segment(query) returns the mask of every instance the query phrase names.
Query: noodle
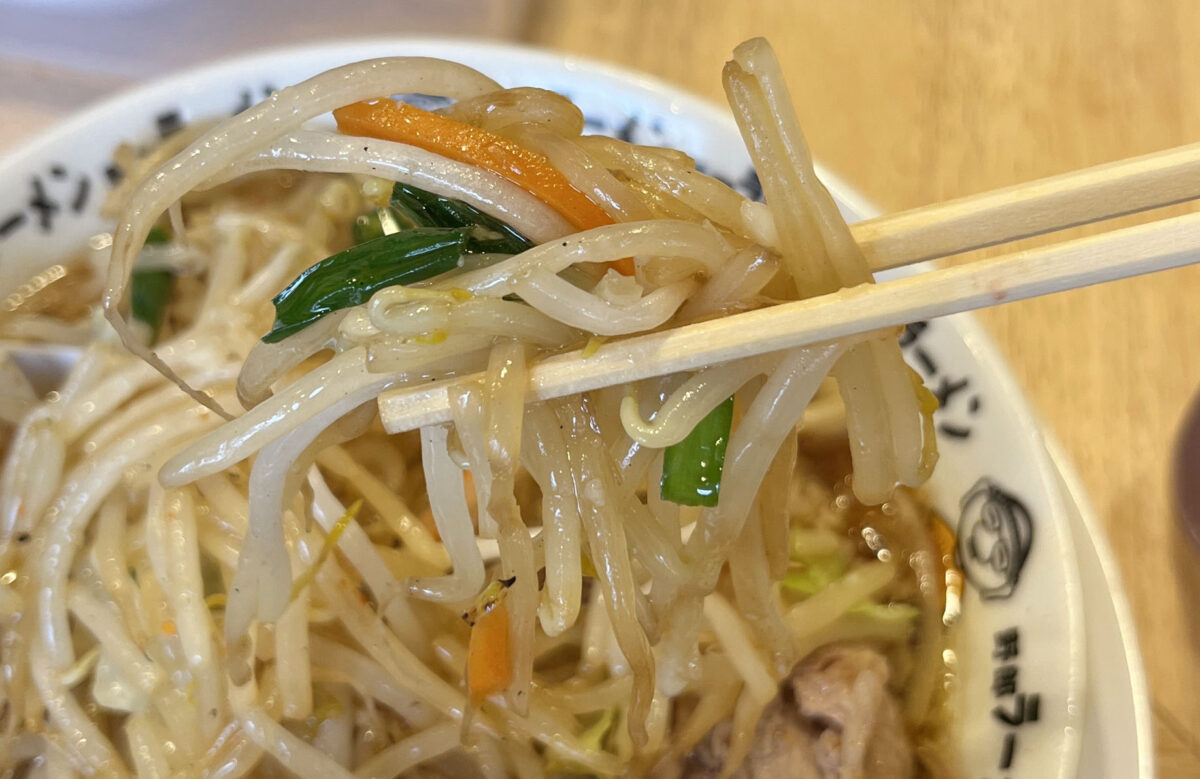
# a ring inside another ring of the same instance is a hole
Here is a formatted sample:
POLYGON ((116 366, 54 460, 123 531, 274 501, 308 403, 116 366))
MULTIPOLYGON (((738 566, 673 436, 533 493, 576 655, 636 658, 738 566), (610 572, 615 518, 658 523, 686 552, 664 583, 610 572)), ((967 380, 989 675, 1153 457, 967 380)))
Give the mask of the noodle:
MULTIPOLYGON (((811 159, 773 53, 761 38, 741 44, 725 70, 725 86, 742 133, 753 156, 779 236, 786 267, 803 297, 872 281, 864 256, 852 239, 831 197, 815 177, 811 159)), ((835 373, 846 400, 847 422, 855 465, 856 493, 866 502, 875 503, 884 500, 896 482, 912 485, 921 484, 932 466, 923 447, 921 413, 897 344, 864 344, 850 349, 835 373), (884 451, 872 451, 872 442, 889 447, 884 451), (870 431, 887 431, 887 437, 870 431)))
POLYGON ((628 187, 623 184, 610 172, 594 160, 581 148, 567 139, 550 131, 525 127, 515 138, 523 144, 544 154, 564 175, 574 187, 587 195, 602 208, 616 221, 640 221, 651 217, 649 210, 628 187))
POLYGON ((676 257, 694 259, 710 270, 718 269, 729 254, 729 246, 719 233, 708 226, 678 221, 656 220, 645 222, 634 222, 595 228, 569 237, 560 241, 542 245, 492 266, 452 277, 453 285, 480 295, 500 297, 514 292, 513 283, 534 273, 557 274, 573 264, 611 262, 627 256, 652 255, 658 257, 676 257))
POLYGON ((401 775, 421 762, 435 758, 459 746, 459 735, 457 727, 451 723, 443 723, 421 731, 393 744, 373 757, 356 771, 356 775, 362 779, 384 779, 401 775))
POLYGON ((460 100, 440 110, 443 115, 501 134, 514 125, 533 125, 566 137, 577 137, 584 128, 584 118, 581 111, 562 95, 542 89, 523 87, 515 87, 460 100))
POLYGON ((709 413, 754 376, 769 369, 769 362, 754 358, 697 372, 671 394, 656 414, 652 424, 640 419, 637 398, 628 394, 621 404, 621 421, 626 432, 639 443, 646 447, 663 448, 678 443, 709 413))
POLYGON ((449 555, 453 570, 452 575, 441 580, 414 579, 410 584, 410 590, 415 595, 431 599, 456 602, 465 601, 483 588, 485 575, 482 557, 475 541, 475 532, 470 522, 470 512, 463 489, 462 474, 447 452, 448 431, 443 427, 430 427, 422 430, 422 458, 432 514, 437 526, 438 533, 449 555))
POLYGON ((497 218, 509 223, 538 242, 554 240, 571 232, 569 225, 533 197, 500 177, 410 146, 373 139, 368 151, 354 138, 311 130, 292 134, 257 156, 243 160, 225 169, 220 176, 206 182, 210 187, 253 172, 284 169, 375 175, 384 175, 447 197, 461 198, 497 218))
POLYGON ((762 643, 772 658, 776 676, 784 676, 796 660, 793 634, 782 618, 781 609, 774 591, 763 538, 763 523, 759 518, 771 510, 757 505, 747 520, 729 558, 729 571, 738 609, 754 627, 762 643))
POLYGON ((596 461, 597 444, 594 430, 589 427, 589 413, 586 407, 559 403, 556 410, 561 424, 567 425, 573 438, 580 444, 570 458, 579 463, 572 473, 574 489, 591 558, 595 561, 597 573, 604 592, 604 601, 617 643, 630 666, 633 678, 629 718, 630 734, 636 744, 646 740, 644 724, 651 703, 654 672, 654 659, 645 633, 635 615, 636 588, 628 556, 626 538, 620 517, 605 502, 612 489, 612 475, 604 470, 604 464, 596 461))
POLYGON ((549 636, 558 636, 576 623, 581 607, 582 578, 580 561, 581 529, 578 504, 568 496, 568 487, 571 478, 566 456, 566 444, 552 409, 545 405, 538 405, 528 410, 522 451, 526 454, 525 462, 541 490, 543 497, 542 513, 545 583, 539 608, 539 618, 542 629, 549 636), (540 456, 530 457, 536 450, 540 456))
POLYGON ((534 629, 538 598, 538 589, 533 545, 514 494, 521 438, 526 377, 524 347, 515 341, 499 343, 492 351, 484 384, 484 426, 481 431, 471 425, 460 426, 460 437, 467 445, 469 433, 480 432, 483 438, 469 446, 470 451, 486 450, 492 489, 486 502, 479 498, 480 517, 486 516, 497 525, 502 580, 514 580, 509 588, 510 642, 512 649, 513 678, 508 690, 510 704, 519 715, 527 712, 529 690, 532 682, 534 629))
POLYGON ((236 702, 254 698, 246 691, 235 691, 233 698, 238 717, 244 731, 252 741, 278 761, 296 776, 317 779, 328 779, 340 777, 349 778, 354 776, 319 749, 292 734, 258 705, 236 702))
POLYGON ((732 665, 744 681, 746 693, 760 705, 764 705, 776 696, 776 681, 760 658, 747 630, 731 606, 720 595, 713 593, 704 599, 704 616, 713 627, 732 665))

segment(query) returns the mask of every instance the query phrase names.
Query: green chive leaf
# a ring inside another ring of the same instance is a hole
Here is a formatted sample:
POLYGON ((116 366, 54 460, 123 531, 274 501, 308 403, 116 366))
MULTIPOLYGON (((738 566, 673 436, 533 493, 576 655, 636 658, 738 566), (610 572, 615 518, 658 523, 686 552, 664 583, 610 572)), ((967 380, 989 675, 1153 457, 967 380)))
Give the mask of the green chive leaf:
POLYGON ((352 247, 322 260, 306 270, 274 298, 276 317, 274 326, 262 339, 269 343, 277 342, 313 323, 331 312, 365 303, 379 289, 390 286, 416 283, 440 275, 457 267, 467 241, 467 229, 420 228, 386 235, 352 247))
POLYGON ((135 269, 132 273, 130 282, 131 310, 133 318, 146 324, 151 330, 151 345, 157 341, 162 327, 175 282, 175 274, 169 269, 135 269))
POLYGON ((682 441, 667 448, 664 453, 663 475, 660 484, 662 499, 685 505, 713 507, 717 505, 720 489, 721 475, 732 422, 733 397, 730 397, 706 416, 682 441))
POLYGON ((395 183, 389 205, 400 215, 401 222, 408 218, 416 226, 456 228, 473 228, 467 246, 468 253, 518 254, 535 246, 530 240, 508 225, 463 201, 443 197, 409 185, 395 183))

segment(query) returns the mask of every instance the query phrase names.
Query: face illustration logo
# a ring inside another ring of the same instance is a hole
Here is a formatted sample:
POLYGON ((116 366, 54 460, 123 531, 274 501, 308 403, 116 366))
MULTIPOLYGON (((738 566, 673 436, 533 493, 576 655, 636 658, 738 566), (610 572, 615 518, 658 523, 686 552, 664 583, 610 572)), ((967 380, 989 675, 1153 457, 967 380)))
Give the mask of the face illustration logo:
POLYGON ((1033 542, 1033 526, 1029 511, 1021 501, 984 476, 962 497, 958 531, 958 555, 960 564, 970 582, 985 600, 1008 599, 1015 589, 1033 542))

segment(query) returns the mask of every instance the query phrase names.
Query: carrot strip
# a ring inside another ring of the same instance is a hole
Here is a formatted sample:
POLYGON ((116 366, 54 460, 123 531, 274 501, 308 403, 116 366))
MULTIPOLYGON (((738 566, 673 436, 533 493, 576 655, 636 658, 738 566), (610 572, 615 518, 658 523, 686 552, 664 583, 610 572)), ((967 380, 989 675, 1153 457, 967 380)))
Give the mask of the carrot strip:
MULTIPOLYGON (((375 99, 345 106, 333 111, 339 130, 345 134, 369 137, 409 144, 446 157, 494 172, 526 190, 560 214, 578 231, 614 223, 605 211, 576 188, 542 155, 491 132, 390 99, 375 99)), ((634 275, 633 258, 625 258, 608 264, 623 275, 634 275)))
POLYGON ((632 257, 626 257, 609 262, 606 265, 621 274, 627 276, 635 276, 635 265, 632 257))
POLYGON ((597 205, 572 186, 562 174, 543 156, 502 137, 461 122, 388 99, 381 99, 352 104, 333 111, 339 130, 346 134, 374 137, 413 145, 455 160, 484 168, 502 176, 528 191, 556 210, 576 228, 582 230, 612 223, 612 219, 597 205))
POLYGON ((466 675, 470 705, 477 707, 490 695, 507 689, 512 680, 512 664, 510 646, 510 622, 508 609, 503 600, 498 599, 482 609, 471 630, 469 642, 466 675))

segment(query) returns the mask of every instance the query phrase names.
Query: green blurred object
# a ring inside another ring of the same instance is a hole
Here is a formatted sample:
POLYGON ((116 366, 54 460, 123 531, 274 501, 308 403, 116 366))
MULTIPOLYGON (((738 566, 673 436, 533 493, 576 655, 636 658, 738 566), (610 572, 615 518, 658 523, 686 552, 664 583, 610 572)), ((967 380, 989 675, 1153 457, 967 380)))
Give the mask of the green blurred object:
POLYGON ((167 229, 156 225, 150 229, 144 242, 144 245, 160 245, 170 242, 170 234, 167 229))
POLYGON ((163 325, 175 280, 175 274, 169 269, 151 269, 141 270, 135 269, 132 273, 130 282, 131 298, 131 311, 133 318, 146 324, 151 328, 151 345, 157 341, 163 325))
POLYGON ((334 311, 365 303, 375 291, 388 286, 410 284, 428 279, 456 268, 467 244, 467 229, 421 228, 407 230, 373 239, 328 257, 307 269, 273 299, 276 311, 274 326, 261 340, 269 343, 278 342, 334 311))
POLYGON ((780 584, 785 592, 805 597, 813 595, 822 590, 834 581, 841 578, 846 573, 846 565, 839 554, 829 554, 815 555, 807 558, 796 567, 791 568, 780 584))
POLYGON ((731 428, 734 400, 732 396, 706 415, 682 441, 667 448, 664 453, 663 473, 660 485, 662 499, 684 505, 711 507, 717 505, 724 459, 731 428))
POLYGON ((533 243, 513 228, 463 201, 446 198, 406 184, 395 183, 390 202, 391 208, 402 225, 407 222, 416 227, 473 228, 468 245, 468 253, 518 254, 534 247, 533 243))

